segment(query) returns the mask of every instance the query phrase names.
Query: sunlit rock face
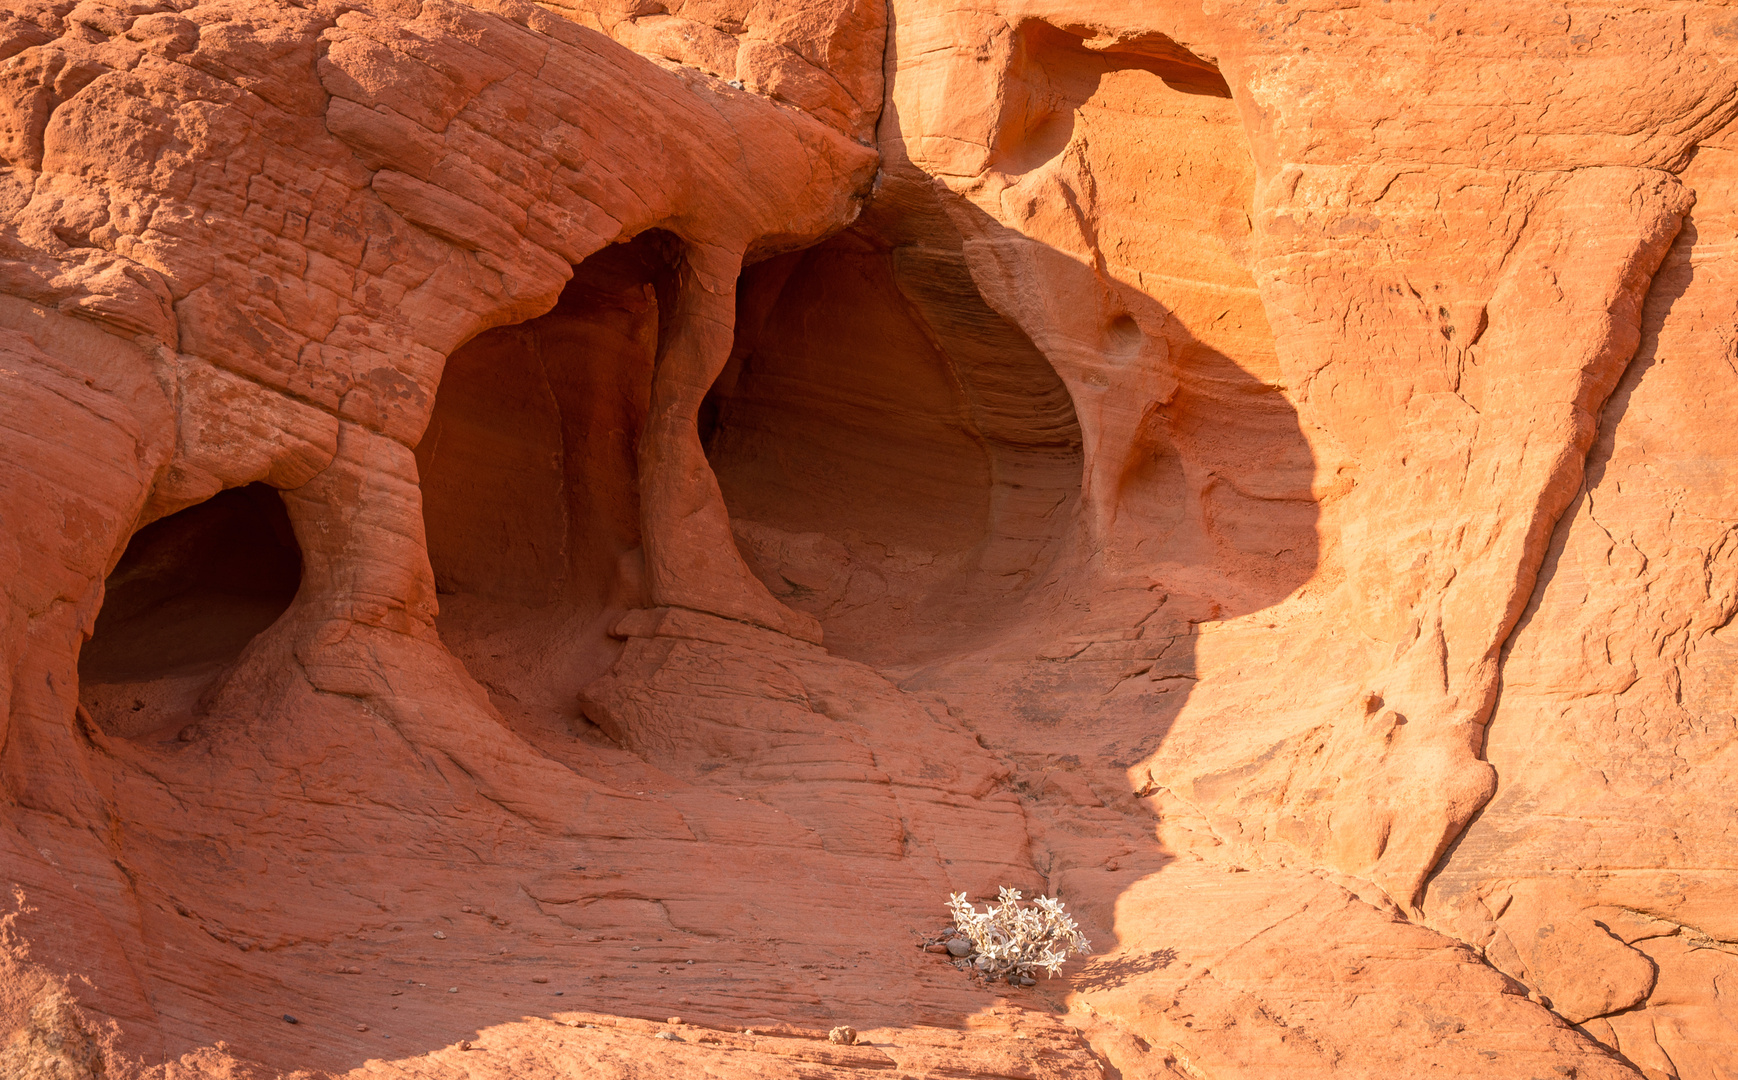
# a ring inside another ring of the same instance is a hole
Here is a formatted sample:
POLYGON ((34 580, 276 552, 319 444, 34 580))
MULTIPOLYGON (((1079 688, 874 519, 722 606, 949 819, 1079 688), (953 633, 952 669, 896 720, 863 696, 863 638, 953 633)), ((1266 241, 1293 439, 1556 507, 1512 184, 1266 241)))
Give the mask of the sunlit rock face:
POLYGON ((1273 1077, 1718 1078, 1738 1070, 1738 840, 1730 826, 1738 782, 1738 363, 1738 18, 1718 3, 1106 2, 419 0, 15 0, 0 15, 0 1003, 0 1076, 30 1078, 984 1077, 1263 1080, 1273 1077), (950 893, 986 900, 1003 887, 1062 897, 1094 951, 1033 986, 985 981, 941 945, 950 893))

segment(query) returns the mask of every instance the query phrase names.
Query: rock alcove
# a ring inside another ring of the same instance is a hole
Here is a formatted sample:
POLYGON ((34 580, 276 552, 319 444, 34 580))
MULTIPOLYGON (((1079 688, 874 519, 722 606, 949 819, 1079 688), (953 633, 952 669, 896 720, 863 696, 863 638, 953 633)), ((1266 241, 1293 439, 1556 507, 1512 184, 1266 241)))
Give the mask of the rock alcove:
POLYGON ((274 489, 258 483, 224 491, 204 502, 147 525, 133 536, 104 586, 105 597, 92 636, 79 655, 80 703, 105 734, 137 738, 174 738, 199 719, 200 698, 257 635, 273 624, 288 608, 301 582, 301 554, 282 502, 274 489))
MULTIPOLYGON (((1079 429, 1066 388, 1031 342, 982 303, 961 260, 923 251, 894 250, 851 233, 816 247, 771 258, 747 269, 738 287, 736 344, 697 417, 701 438, 724 495, 738 551, 776 598, 821 620, 830 651, 887 663, 979 642, 1051 568, 1066 545, 1082 471, 1079 429)), ((635 445, 645 417, 659 341, 660 307, 669 310, 679 243, 655 231, 588 258, 549 314, 481 334, 450 357, 427 431, 417 448, 430 560, 440 596, 442 638, 476 671, 496 671, 501 685, 554 680, 567 690, 606 665, 618 648, 603 635, 612 619, 643 602, 635 445)))
POLYGON ((641 543, 634 442, 644 421, 659 337, 660 289, 668 301, 678 242, 655 230, 602 250, 579 265, 553 310, 525 323, 488 330, 455 351, 447 363, 427 430, 416 448, 429 557, 441 606, 440 629, 445 643, 489 685, 510 686, 522 697, 571 697, 577 686, 608 663, 614 651, 604 634, 609 618, 641 603, 638 552, 641 543))
POLYGON ((775 597, 820 619, 831 652, 873 663, 895 665, 966 650, 1017 622, 1021 598, 1044 581, 1067 545, 1083 467, 1080 434, 1067 389, 1029 339, 986 306, 957 255, 877 245, 864 235, 847 234, 820 246, 763 263, 746 274, 739 296, 737 345, 701 410, 702 435, 744 558, 775 597))

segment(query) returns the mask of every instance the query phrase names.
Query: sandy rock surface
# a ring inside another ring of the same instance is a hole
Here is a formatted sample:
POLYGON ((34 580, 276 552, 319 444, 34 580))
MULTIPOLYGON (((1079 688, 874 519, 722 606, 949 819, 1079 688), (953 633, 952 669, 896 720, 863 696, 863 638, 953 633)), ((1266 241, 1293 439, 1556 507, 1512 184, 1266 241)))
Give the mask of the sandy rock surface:
POLYGON ((1042 1079, 1470 1076, 1712 1080, 1737 1074, 1738 434, 1738 10, 1720 3, 1268 0, 679 0, 11 0, 0 16, 0 1077, 45 1080, 967 1077, 1042 1079), (945 899, 1011 888, 1063 898, 1093 949, 1035 986, 987 982, 947 946, 945 899))

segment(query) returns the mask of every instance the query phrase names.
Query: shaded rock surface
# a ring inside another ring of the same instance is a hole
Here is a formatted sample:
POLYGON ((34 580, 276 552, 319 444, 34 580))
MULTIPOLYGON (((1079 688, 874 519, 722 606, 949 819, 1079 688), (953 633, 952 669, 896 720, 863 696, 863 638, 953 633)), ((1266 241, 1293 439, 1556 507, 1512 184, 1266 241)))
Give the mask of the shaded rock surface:
POLYGON ((1734 791, 1738 343, 1738 20, 1721 4, 1425 3, 836 0, 466 0, 17 0, 0 13, 0 996, 0 1075, 39 1078, 834 1076, 1719 1078, 1737 1069, 1734 791), (1096 952, 1030 988, 982 982, 936 935, 948 893, 1060 895, 1096 952))

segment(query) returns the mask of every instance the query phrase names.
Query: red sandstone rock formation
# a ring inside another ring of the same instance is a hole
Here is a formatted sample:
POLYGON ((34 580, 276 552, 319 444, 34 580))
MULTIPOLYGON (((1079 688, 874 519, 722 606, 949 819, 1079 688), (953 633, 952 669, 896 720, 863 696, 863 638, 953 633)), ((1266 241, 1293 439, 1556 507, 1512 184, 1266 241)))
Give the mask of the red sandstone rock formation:
POLYGON ((1733 803, 1738 613, 1737 274, 1738 16, 1721 3, 1109 2, 467 0, 15 0, 0 12, 0 999, 0 1077, 86 1078, 759 1076, 1716 1078, 1738 1071, 1733 803), (1009 886, 1063 897, 1097 954, 1031 989, 984 985, 924 948, 950 894, 1009 886))

